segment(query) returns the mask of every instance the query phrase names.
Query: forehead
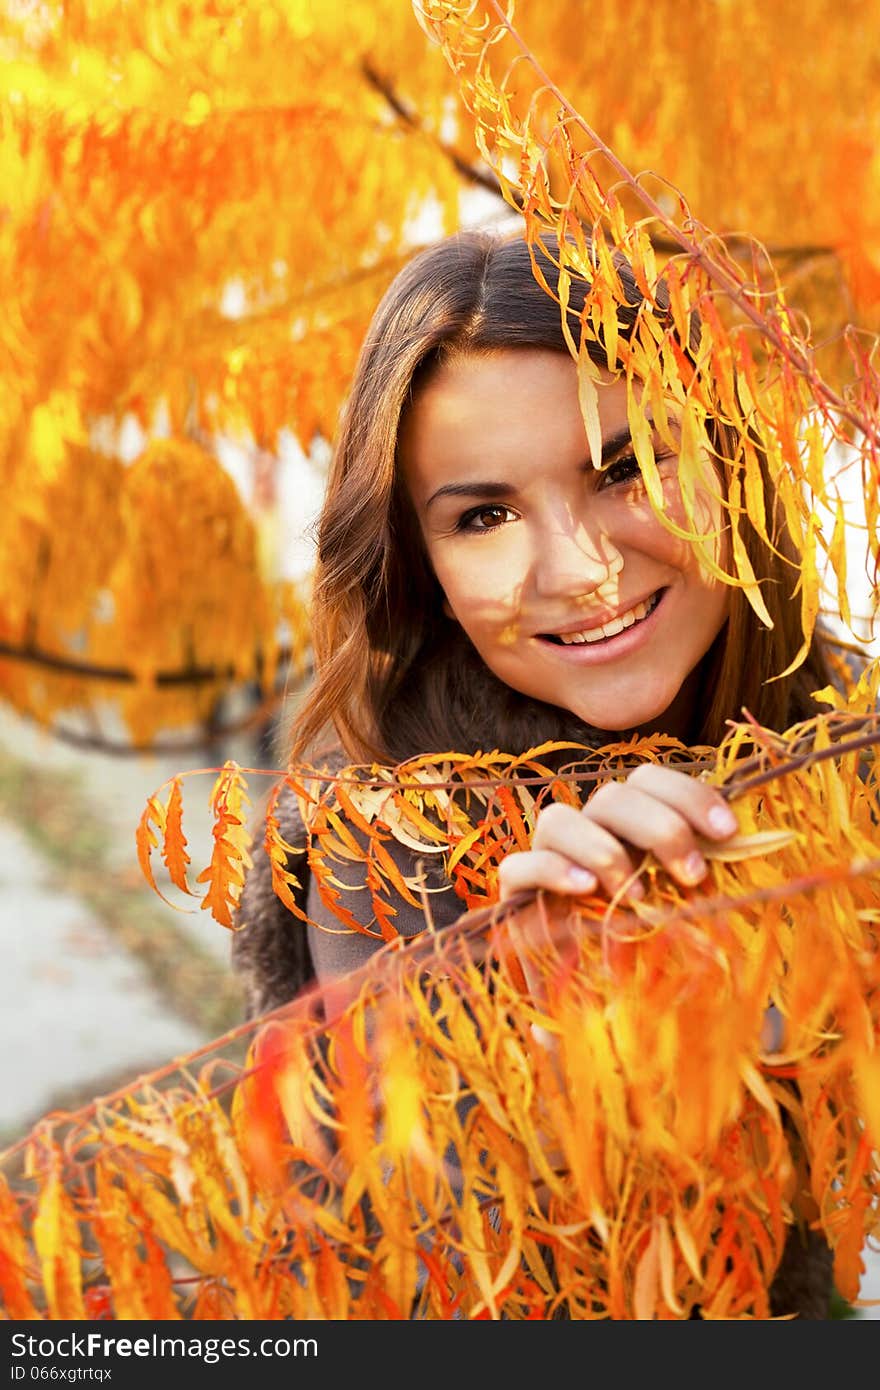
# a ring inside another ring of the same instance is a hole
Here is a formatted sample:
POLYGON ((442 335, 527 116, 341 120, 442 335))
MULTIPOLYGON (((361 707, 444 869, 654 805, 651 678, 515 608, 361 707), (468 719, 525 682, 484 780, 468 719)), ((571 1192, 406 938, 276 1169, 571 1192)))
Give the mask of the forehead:
MULTIPOLYGON (((527 456, 537 466, 542 458, 584 452, 586 437, 578 399, 576 364, 567 354, 550 350, 525 348, 456 356, 438 368, 417 391, 403 422, 400 434, 400 458, 405 478, 415 493, 441 473, 454 469, 457 476, 477 467, 485 477, 487 464, 516 466, 527 456)), ((614 431, 626 422, 626 383, 607 374, 599 391, 599 409, 603 435, 614 431)))

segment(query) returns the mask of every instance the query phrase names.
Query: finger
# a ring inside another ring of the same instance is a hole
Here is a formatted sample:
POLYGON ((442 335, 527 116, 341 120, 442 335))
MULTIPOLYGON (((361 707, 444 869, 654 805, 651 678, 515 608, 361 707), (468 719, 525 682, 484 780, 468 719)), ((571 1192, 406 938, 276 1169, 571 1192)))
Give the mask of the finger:
POLYGON ((541 889, 562 894, 574 895, 594 892, 598 885, 597 876, 583 865, 551 850, 540 849, 508 854, 501 862, 498 870, 499 896, 502 901, 519 892, 531 889, 541 889))
POLYGON ((698 882, 707 874, 708 865, 698 845, 693 826, 681 812, 667 803, 634 787, 629 780, 625 783, 609 782, 599 789, 583 809, 582 816, 589 821, 595 822, 613 835, 625 838, 628 842, 652 853, 675 878, 688 886, 698 882))
POLYGON ((558 1037, 544 1026, 544 1011, 547 1005, 548 968, 555 974, 559 965, 558 946, 554 945, 546 915, 540 902, 536 900, 532 905, 512 913, 506 922, 507 935, 523 977, 528 995, 535 1008, 536 1016, 529 1026, 533 1040, 549 1054, 551 1063, 556 1070, 557 1065, 558 1037))
POLYGON ((537 850, 549 850, 594 873, 609 897, 625 892, 632 897, 642 897, 645 893, 636 875, 638 870, 619 837, 611 833, 596 821, 586 817, 583 812, 557 802, 543 811, 538 817, 533 842, 537 850))
POLYGON ((718 790, 690 775, 657 764, 643 763, 628 775, 627 784, 647 793, 677 810, 702 834, 714 840, 723 840, 736 833, 738 826, 736 815, 718 790))
POLYGON ((536 899, 531 905, 516 911, 507 918, 505 924, 508 940, 514 951, 525 981, 528 993, 534 1002, 543 1002, 546 997, 545 977, 537 962, 552 942, 545 913, 540 908, 536 899))

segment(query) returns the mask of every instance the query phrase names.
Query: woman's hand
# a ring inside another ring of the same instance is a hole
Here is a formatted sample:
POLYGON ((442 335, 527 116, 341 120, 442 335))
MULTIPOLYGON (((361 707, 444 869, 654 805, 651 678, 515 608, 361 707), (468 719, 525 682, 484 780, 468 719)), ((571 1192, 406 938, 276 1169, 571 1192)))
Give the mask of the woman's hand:
POLYGON ((561 894, 577 895, 596 891, 638 898, 645 894, 637 873, 641 856, 635 857, 632 849, 651 852, 679 882, 690 887, 704 878, 708 867, 696 837, 718 842, 730 838, 738 828, 735 816, 718 790, 687 774, 647 762, 634 769, 623 782, 608 781, 599 788, 581 810, 556 802, 539 813, 530 851, 510 853, 499 865, 499 891, 501 900, 528 889, 544 889, 561 894))
MULTIPOLYGON (((718 843, 731 837, 738 829, 737 820, 719 791, 685 773, 647 762, 634 769, 623 782, 610 781, 600 786, 580 810, 557 802, 540 811, 530 850, 508 854, 499 864, 499 894, 502 901, 524 891, 542 889, 561 894, 577 895, 601 891, 612 897, 642 898, 645 892, 637 873, 648 851, 680 882, 691 887, 703 879, 709 866, 699 848, 698 836, 718 843)), ((546 939, 546 925, 541 915, 527 912, 507 925, 530 996, 539 1006, 544 994, 544 979, 533 960, 530 948, 546 939)), ((534 1022, 531 1033, 558 1065, 556 1037, 534 1022)))

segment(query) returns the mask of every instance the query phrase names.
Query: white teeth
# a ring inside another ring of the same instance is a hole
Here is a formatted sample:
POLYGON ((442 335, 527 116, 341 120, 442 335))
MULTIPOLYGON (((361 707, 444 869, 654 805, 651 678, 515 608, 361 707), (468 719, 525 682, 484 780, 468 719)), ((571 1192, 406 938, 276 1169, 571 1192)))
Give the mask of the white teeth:
POLYGON ((615 618, 600 627, 585 630, 576 633, 560 634, 558 639, 565 645, 597 642, 616 635, 643 618, 656 606, 659 597, 655 595, 651 600, 640 603, 626 613, 615 618))

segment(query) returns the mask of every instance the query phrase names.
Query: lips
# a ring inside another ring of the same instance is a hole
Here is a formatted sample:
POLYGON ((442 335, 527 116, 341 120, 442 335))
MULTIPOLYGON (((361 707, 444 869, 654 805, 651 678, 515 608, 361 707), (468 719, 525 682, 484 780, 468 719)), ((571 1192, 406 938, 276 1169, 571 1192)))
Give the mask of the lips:
POLYGON ((665 590, 656 591, 648 598, 638 602, 599 623, 585 624, 577 628, 570 627, 561 632, 539 634, 541 639, 559 645, 593 645, 609 641, 648 618, 658 605, 665 590))

